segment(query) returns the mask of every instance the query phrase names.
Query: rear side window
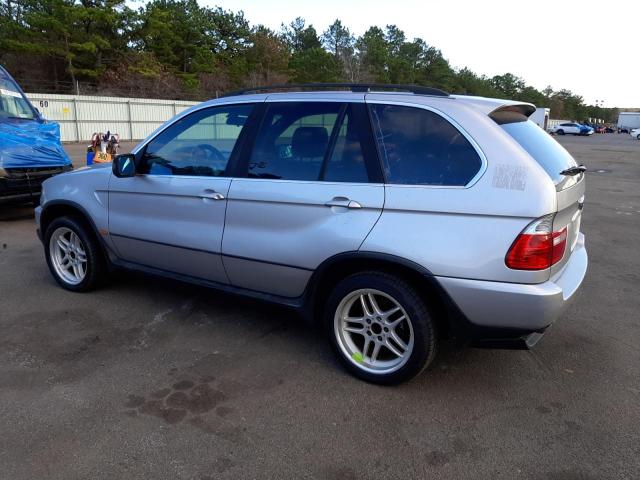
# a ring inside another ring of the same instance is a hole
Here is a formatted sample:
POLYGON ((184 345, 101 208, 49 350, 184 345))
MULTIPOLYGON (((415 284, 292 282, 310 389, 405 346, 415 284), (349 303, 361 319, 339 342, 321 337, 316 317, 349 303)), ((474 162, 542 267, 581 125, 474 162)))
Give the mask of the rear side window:
POLYGON ((551 178, 558 187, 560 183, 565 189, 579 179, 573 176, 573 181, 568 182, 569 178, 559 174, 563 170, 577 165, 575 160, 560 144, 541 128, 521 113, 509 111, 499 111, 491 114, 491 118, 497 123, 536 160, 551 178))
POLYGON ((365 183, 369 181, 368 171, 363 152, 362 130, 355 119, 352 105, 330 102, 325 103, 307 102, 284 102, 270 104, 267 109, 249 161, 247 176, 254 178, 312 181, 352 182, 365 183))
POLYGON ((440 115, 425 109, 403 106, 374 104, 370 107, 377 144, 382 158, 388 183, 401 184, 452 186, 466 186, 480 170, 482 162, 476 150, 458 129, 440 115))

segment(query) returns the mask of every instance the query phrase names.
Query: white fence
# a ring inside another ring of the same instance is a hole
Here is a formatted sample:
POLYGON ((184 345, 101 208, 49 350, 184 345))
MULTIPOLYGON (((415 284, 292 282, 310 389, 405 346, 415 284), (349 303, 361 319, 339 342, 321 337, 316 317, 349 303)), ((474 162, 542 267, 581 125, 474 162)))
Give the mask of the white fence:
POLYGON ((120 135, 121 140, 138 140, 146 138, 149 134, 164 122, 181 111, 197 103, 196 102, 133 98, 44 94, 34 94, 26 93, 28 98, 44 117, 60 124, 62 141, 69 142, 88 141, 94 132, 104 132, 109 131, 120 135))

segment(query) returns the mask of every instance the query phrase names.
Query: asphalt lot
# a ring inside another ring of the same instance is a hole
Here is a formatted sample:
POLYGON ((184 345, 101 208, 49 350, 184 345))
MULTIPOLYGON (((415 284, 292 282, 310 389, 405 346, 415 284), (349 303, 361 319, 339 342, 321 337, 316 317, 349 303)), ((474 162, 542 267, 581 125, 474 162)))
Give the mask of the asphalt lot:
MULTIPOLYGON (((410 383, 396 387, 377 387, 354 379, 341 369, 318 330, 303 324, 286 311, 199 288, 132 274, 118 274, 106 288, 89 294, 73 294, 58 287, 47 270, 41 246, 35 234, 31 208, 0 208, 0 479, 137 479, 304 478, 333 479, 374 478, 634 479, 640 477, 640 230, 640 143, 625 135, 608 134, 589 137, 560 137, 560 141, 588 168, 605 172, 589 173, 582 227, 591 259, 588 275, 572 307, 531 352, 443 348, 433 368, 410 383)), ((80 165, 84 146, 68 145, 80 165)))

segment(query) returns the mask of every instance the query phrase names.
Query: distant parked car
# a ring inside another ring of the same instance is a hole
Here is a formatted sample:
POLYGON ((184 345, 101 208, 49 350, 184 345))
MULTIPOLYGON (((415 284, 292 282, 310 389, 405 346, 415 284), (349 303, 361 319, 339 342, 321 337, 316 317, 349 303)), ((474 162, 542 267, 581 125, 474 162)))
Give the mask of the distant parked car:
POLYGON ((606 126, 605 128, 605 132, 608 133, 615 133, 617 131, 616 129, 611 127, 612 126, 606 126))
POLYGON ((570 123, 564 123, 557 125, 552 128, 551 132, 560 135, 570 134, 577 135, 591 135, 594 133, 594 129, 591 127, 577 123, 572 122, 570 123))
POLYGON ((630 131, 630 134, 632 137, 637 139, 640 140, 640 128, 638 128, 630 131))
POLYGON ((604 125, 599 125, 595 127, 595 133, 597 133, 601 134, 606 133, 606 129, 604 125))

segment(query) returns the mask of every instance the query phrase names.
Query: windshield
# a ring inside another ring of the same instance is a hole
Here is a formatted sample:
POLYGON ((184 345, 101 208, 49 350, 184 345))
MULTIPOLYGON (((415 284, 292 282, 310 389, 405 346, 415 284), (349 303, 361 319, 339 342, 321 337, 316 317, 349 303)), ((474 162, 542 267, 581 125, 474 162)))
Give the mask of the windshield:
POLYGON ((4 77, 0 77, 0 121, 7 119, 24 119, 33 120, 35 117, 35 113, 28 102, 20 92, 15 82, 8 78, 4 77))
POLYGON ((559 173, 564 170, 577 165, 576 161, 566 149, 535 123, 528 120, 526 116, 518 113, 505 111, 501 112, 495 112, 490 116, 535 159, 555 183, 558 190, 566 188, 576 183, 581 176, 568 177, 559 173))

